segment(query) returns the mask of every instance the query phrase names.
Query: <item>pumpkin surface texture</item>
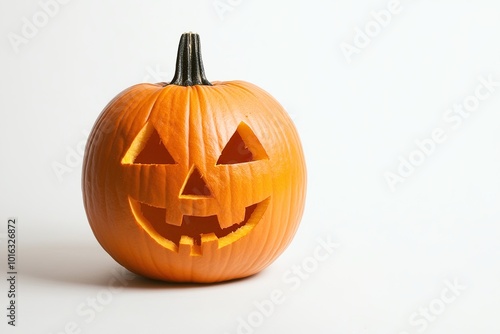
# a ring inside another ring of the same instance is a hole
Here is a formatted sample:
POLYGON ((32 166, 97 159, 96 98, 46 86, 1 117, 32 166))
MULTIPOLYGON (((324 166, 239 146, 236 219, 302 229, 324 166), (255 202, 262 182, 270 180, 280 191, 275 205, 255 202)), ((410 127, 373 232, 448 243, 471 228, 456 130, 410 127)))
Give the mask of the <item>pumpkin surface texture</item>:
POLYGON ((104 108, 91 131, 84 155, 82 182, 83 200, 89 223, 98 242, 116 261, 134 273, 155 279, 180 282, 215 282, 245 277, 259 272, 275 260, 290 243, 298 227, 304 209, 306 185, 306 168, 300 140, 294 125, 283 107, 268 93, 254 85, 243 81, 209 82, 205 77, 200 50, 199 35, 192 33, 182 34, 178 50, 176 72, 171 83, 138 84, 123 91, 104 108))

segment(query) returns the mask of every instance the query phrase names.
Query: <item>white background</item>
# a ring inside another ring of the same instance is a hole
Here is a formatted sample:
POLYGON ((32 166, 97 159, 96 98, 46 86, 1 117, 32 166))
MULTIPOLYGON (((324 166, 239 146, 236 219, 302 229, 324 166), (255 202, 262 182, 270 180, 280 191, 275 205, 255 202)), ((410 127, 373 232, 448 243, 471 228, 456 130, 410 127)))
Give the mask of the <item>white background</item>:
POLYGON ((386 26, 378 30, 371 12, 386 9, 391 1, 298 1, 220 0, 232 9, 218 14, 212 0, 171 1, 74 0, 58 5, 57 11, 43 23, 42 5, 50 0, 0 1, 0 111, 0 201, 2 278, 6 271, 5 225, 8 217, 19 218, 18 327, 7 326, 7 284, 3 278, 0 285, 1 333, 337 333, 341 334, 500 333, 500 264, 500 86, 496 86, 461 123, 443 118, 451 107, 473 99, 481 77, 500 82, 500 2, 491 0, 402 0, 386 26), (100 248, 86 221, 80 189, 81 157, 77 156, 98 114, 110 99, 125 88, 139 82, 169 81, 173 74, 179 35, 190 30, 200 34, 206 73, 209 80, 244 80, 257 84, 275 96, 293 117, 302 139, 308 166, 307 205, 300 228, 290 247, 269 268, 252 278, 216 285, 175 285, 126 276, 111 291, 108 284, 120 267, 100 248), (415 141, 427 140, 436 129, 444 131, 445 140, 435 145, 414 170, 391 190, 385 176, 387 172, 398 173, 402 159, 423 157, 415 141), (319 261, 313 257, 319 238, 340 244, 333 253, 319 261), (16 48, 8 38, 23 37, 23 25, 38 19, 39 29, 16 48), (355 45, 362 46, 349 58, 342 52, 341 45, 355 45), (71 170, 58 176, 52 166, 63 164, 71 170), (371 27, 369 43, 356 31, 371 27), (303 276, 291 273, 292 266, 306 266, 303 276), (280 303, 262 302, 281 292, 280 303), (97 311, 92 311, 91 300, 97 300, 97 311))

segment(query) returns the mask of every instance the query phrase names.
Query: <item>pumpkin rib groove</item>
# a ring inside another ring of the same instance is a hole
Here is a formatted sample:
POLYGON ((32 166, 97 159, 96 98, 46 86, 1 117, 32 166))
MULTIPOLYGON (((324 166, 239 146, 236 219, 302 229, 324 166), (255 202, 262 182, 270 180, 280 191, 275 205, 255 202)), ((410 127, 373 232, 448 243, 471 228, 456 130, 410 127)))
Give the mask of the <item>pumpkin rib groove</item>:
MULTIPOLYGON (((108 197, 104 195, 103 202, 104 200, 103 207, 105 208, 106 216, 107 217, 109 216, 108 209, 108 197)), ((142 101, 141 100, 136 108, 140 110, 148 101, 148 99, 142 101)), ((116 143, 116 141, 120 139, 120 136, 113 136, 114 138, 110 146, 108 147, 114 147, 116 143)), ((126 115, 124 112, 120 117, 117 123, 121 124, 126 115)), ((107 176, 107 172, 106 174, 105 172, 102 183, 107 184, 107 183, 109 179, 107 176)), ((107 161, 104 165, 109 165, 109 161, 112 157, 108 154, 104 155, 107 157, 107 161)), ((131 253, 130 257, 131 256, 135 257, 135 255, 132 251, 127 248, 127 252, 131 253)), ((117 189, 108 186, 109 189, 115 193, 116 193, 117 189)), ((115 242, 119 242, 113 239, 110 241, 115 242)), ((99 132, 99 129, 95 130, 99 132)), ((115 225, 115 222, 111 223, 115 225)))
MULTIPOLYGON (((276 256, 274 255, 281 252, 284 248, 288 246, 289 242, 290 241, 281 240, 281 242, 277 244, 274 244, 277 246, 273 248, 270 258, 276 256)), ((251 93, 251 95, 260 101, 262 100, 262 97, 257 95, 253 92, 248 90, 249 89, 245 89, 246 94, 247 93, 251 93)), ((287 137, 282 130, 279 134, 276 133, 274 136, 279 137, 287 137)), ((266 236, 266 241, 270 238, 271 234, 269 232, 265 234, 266 236)), ((273 131, 276 130, 281 130, 283 129, 281 127, 277 127, 272 129, 273 131)), ((287 218, 282 217, 281 219, 278 219, 278 221, 287 221, 287 218)), ((261 261, 263 266, 267 266, 267 261, 261 261)), ((290 152, 293 150, 290 150, 289 145, 287 145, 287 149, 286 151, 290 152)), ((267 93, 264 97, 264 99, 268 97, 267 93)), ((284 144, 289 144, 286 140, 284 144)), ((270 187, 274 187, 272 183, 270 187)), ((276 191, 272 190, 273 194, 276 191)), ((270 214, 274 217, 273 213, 270 214)), ((261 89, 260 92, 264 92, 261 89)), ((266 244, 267 242, 263 243, 266 244)))
MULTIPOLYGON (((131 87, 125 90, 119 94, 111 101, 107 105, 99 115, 94 126, 93 127, 87 141, 82 167, 83 172, 88 169, 91 162, 88 158, 87 159, 89 150, 91 150, 96 139, 96 136, 100 134, 102 135, 101 131, 96 131, 104 120, 106 116, 105 110, 108 110, 120 102, 120 98, 125 94, 130 91, 131 92, 142 87, 138 84, 131 87)), ((86 207, 89 205, 93 206, 93 198, 90 196, 84 196, 84 206, 86 207)), ((84 172, 82 179, 82 189, 85 189, 86 185, 88 181, 84 172)))

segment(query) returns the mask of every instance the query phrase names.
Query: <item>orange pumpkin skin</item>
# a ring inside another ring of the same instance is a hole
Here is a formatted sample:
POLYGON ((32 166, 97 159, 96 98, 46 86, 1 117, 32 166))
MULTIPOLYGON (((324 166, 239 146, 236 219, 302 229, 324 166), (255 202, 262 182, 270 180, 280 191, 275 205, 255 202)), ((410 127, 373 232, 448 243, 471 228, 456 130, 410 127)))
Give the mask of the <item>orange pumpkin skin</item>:
POLYGON ((133 272, 154 279, 182 282, 215 282, 245 277, 261 271, 279 256, 290 243, 299 225, 305 203, 306 169, 300 141, 293 123, 279 103, 262 89, 242 81, 186 86, 158 84, 138 84, 123 91, 104 109, 91 132, 85 152, 82 175, 82 186, 84 205, 92 231, 103 248, 119 263, 133 272))

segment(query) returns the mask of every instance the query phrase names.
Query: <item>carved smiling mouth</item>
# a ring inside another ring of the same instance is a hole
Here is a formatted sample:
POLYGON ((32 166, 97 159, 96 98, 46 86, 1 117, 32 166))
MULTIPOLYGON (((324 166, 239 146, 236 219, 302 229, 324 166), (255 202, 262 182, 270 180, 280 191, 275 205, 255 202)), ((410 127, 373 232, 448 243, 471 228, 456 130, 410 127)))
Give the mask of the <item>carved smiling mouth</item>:
POLYGON ((138 224, 154 239, 160 244, 166 248, 179 253, 187 253, 192 256, 201 255, 206 247, 214 248, 221 248, 234 242, 248 234, 260 221, 267 208, 270 199, 269 197, 259 202, 246 207, 244 220, 234 224, 226 228, 221 228, 218 220, 217 215, 208 216, 204 217, 200 216, 192 216, 184 215, 181 226, 169 224, 165 221, 166 213, 167 208, 154 207, 129 197, 129 204, 138 224))

